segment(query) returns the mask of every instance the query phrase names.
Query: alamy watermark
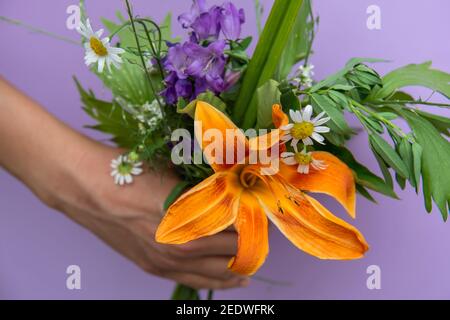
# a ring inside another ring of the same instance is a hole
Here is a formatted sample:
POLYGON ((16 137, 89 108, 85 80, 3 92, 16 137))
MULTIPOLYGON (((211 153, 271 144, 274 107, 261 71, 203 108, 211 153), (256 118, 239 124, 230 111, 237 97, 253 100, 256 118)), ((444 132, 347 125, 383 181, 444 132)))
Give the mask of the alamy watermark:
POLYGON ((66 27, 70 30, 74 30, 79 28, 81 20, 81 11, 79 6, 77 5, 69 5, 66 10, 66 13, 70 15, 66 18, 66 27))
POLYGON ((371 265, 367 267, 366 272, 369 275, 366 281, 366 285, 369 290, 380 290, 381 288, 381 268, 377 265, 371 265))
POLYGON ((69 265, 66 270, 66 273, 68 276, 66 280, 66 288, 69 290, 80 290, 81 288, 81 268, 77 265, 69 265))
POLYGON ((368 15, 366 22, 366 25, 369 30, 380 30, 381 28, 381 8, 377 5, 371 5, 367 7, 366 12, 368 15))
POLYGON ((236 164, 257 165, 261 166, 260 171, 262 175, 271 175, 275 174, 279 171, 280 151, 279 143, 280 139, 280 131, 277 129, 273 130, 261 129, 262 130, 249 129, 244 132, 239 129, 226 129, 225 132, 214 128, 203 130, 202 121, 194 121, 194 129, 197 139, 192 137, 189 131, 185 129, 177 129, 172 132, 171 137, 171 141, 177 144, 172 148, 171 159, 175 165, 186 164, 200 164, 207 162, 211 165, 232 165, 236 164), (196 139, 201 140, 204 145, 202 149, 196 139))

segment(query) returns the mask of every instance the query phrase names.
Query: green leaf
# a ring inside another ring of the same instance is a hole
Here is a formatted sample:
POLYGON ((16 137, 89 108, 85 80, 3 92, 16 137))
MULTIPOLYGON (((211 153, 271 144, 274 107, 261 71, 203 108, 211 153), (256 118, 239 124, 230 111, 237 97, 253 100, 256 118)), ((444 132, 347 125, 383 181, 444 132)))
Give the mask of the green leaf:
POLYGON ((390 95, 389 99, 387 100, 398 100, 413 101, 414 99, 410 94, 400 91, 396 91, 394 94, 390 95))
MULTIPOLYGON (((96 70, 93 70, 102 81, 106 87, 110 89, 115 97, 121 97, 131 104, 136 105, 142 105, 151 102, 156 98, 148 84, 148 81, 143 70, 139 65, 128 62, 124 60, 124 61, 119 69, 112 68, 111 72, 96 73, 96 70)), ((153 83, 156 85, 161 83, 159 76, 153 75, 153 83)), ((159 91, 163 88, 159 86, 155 89, 159 91)))
POLYGON ((408 139, 404 138, 403 138, 398 145, 398 151, 404 163, 405 163, 409 173, 409 180, 411 185, 415 188, 416 186, 414 167, 412 146, 408 139))
POLYGON ((390 185, 386 184, 385 181, 373 173, 366 167, 357 161, 352 154, 347 148, 343 147, 339 147, 331 145, 327 145, 322 147, 323 150, 330 152, 335 155, 345 163, 351 168, 355 175, 357 185, 360 185, 364 187, 393 198, 398 199, 398 197, 390 185))
POLYGON ((378 112, 378 115, 382 117, 387 120, 393 120, 399 117, 398 116, 398 115, 394 113, 390 112, 378 112))
MULTIPOLYGON (((417 160, 421 158, 421 170, 422 176, 424 197, 427 211, 431 212, 431 199, 433 199, 440 211, 444 220, 448 218, 448 204, 450 201, 450 143, 440 135, 433 125, 413 112, 406 110, 401 110, 401 115, 405 118, 412 129, 417 142, 422 148, 422 156, 416 156, 417 160)), ((416 153, 420 153, 416 147, 416 153)))
POLYGON ((321 81, 312 87, 311 86, 310 92, 315 92, 324 87, 330 87, 333 85, 340 79, 357 65, 361 63, 368 62, 386 62, 386 60, 369 58, 354 58, 350 60, 349 60, 344 68, 332 75, 321 81))
POLYGON ((366 188, 365 188, 360 184, 356 184, 356 191, 360 194, 367 199, 372 202, 377 203, 375 199, 373 197, 368 191, 366 188))
MULTIPOLYGON (((122 56, 123 62, 120 69, 112 68, 111 72, 106 71, 101 73, 97 72, 95 66, 92 70, 104 83, 112 92, 114 96, 121 97, 131 104, 140 105, 153 101, 155 99, 155 95, 148 84, 148 80, 137 56, 127 50, 122 56)), ((131 27, 126 27, 121 29, 117 34, 119 41, 121 47, 125 49, 133 49, 137 47, 134 35, 131 27)), ((112 33, 121 28, 122 24, 118 24, 106 19, 101 20, 109 32, 112 33)), ((153 74, 152 79, 156 92, 162 91, 161 77, 157 74, 153 74)), ((170 32, 170 14, 165 20, 161 26, 165 33, 170 32)), ((138 35, 144 38, 144 33, 138 35)))
POLYGON ((404 190, 406 186, 406 179, 402 177, 397 173, 395 173, 395 177, 398 185, 399 185, 402 190, 404 190))
POLYGON ((422 160, 421 162, 422 156, 422 148, 419 143, 414 142, 412 145, 413 163, 414 179, 416 186, 415 184, 416 194, 418 191, 419 184, 420 182, 421 170, 422 160))
POLYGON ((286 79, 289 75, 293 67, 306 56, 308 50, 310 38, 310 33, 314 26, 314 22, 308 20, 310 16, 311 6, 310 0, 305 0, 303 3, 295 21, 295 24, 288 41, 279 61, 277 76, 278 79, 286 79))
POLYGON ((408 178, 409 174, 405 164, 400 157, 396 152, 384 139, 379 136, 375 134, 370 134, 369 139, 370 143, 376 153, 390 166, 401 176, 404 178, 408 178))
POLYGON ((177 284, 171 298, 173 300, 200 300, 200 296, 199 295, 198 290, 192 288, 182 284, 177 284))
POLYGON ((348 97, 344 94, 338 91, 333 90, 329 90, 328 93, 329 97, 334 101, 340 106, 350 111, 352 110, 348 108, 348 97))
POLYGON ((382 134, 384 131, 383 127, 379 122, 377 119, 370 117, 367 117, 363 118, 367 125, 371 127, 374 130, 380 134, 382 134))
POLYGON ((437 115, 426 112, 418 109, 414 109, 414 112, 418 114, 422 117, 429 121, 438 131, 447 136, 450 136, 450 131, 449 133, 450 125, 450 118, 437 115))
POLYGON ((332 130, 331 134, 340 134, 346 136, 352 134, 352 130, 348 125, 345 119, 341 109, 336 105, 336 103, 327 96, 322 95, 318 94, 311 94, 311 100, 313 107, 325 112, 331 119, 327 124, 330 128, 332 130))
POLYGON ((74 80, 78 90, 86 113, 98 122, 96 125, 87 127, 109 134, 113 136, 112 140, 119 146, 125 148, 130 149, 134 148, 137 142, 136 138, 138 134, 137 130, 138 126, 136 120, 127 113, 118 105, 110 102, 99 100, 90 92, 85 91, 77 79, 75 77, 74 80))
POLYGON ((273 104, 279 104, 280 100, 281 94, 278 88, 279 83, 274 80, 269 80, 262 86, 257 89, 257 103, 258 107, 256 129, 260 129, 262 128, 267 129, 272 127, 272 108, 273 104))
POLYGON ((393 189, 393 182, 391 174, 389 170, 388 166, 382 157, 376 153, 376 152, 371 145, 371 148, 372 150, 378 165, 381 171, 385 182, 389 187, 393 189))
POLYGON ((294 109, 295 110, 299 110, 301 106, 298 97, 293 91, 294 90, 289 89, 288 91, 282 92, 280 99, 283 109, 284 110, 294 109))
POLYGON ((187 114, 191 117, 194 118, 195 114, 195 108, 198 101, 201 101, 206 102, 213 106, 217 109, 225 113, 226 111, 226 104, 219 98, 213 93, 211 91, 207 91, 198 95, 196 99, 190 102, 189 104, 185 105, 181 102, 182 103, 177 104, 177 111, 178 113, 187 114))
POLYGON ((355 74, 356 77, 366 84, 371 86, 378 85, 382 85, 382 82, 379 76, 368 72, 364 72, 356 71, 355 74))
POLYGON ((249 61, 249 58, 247 54, 244 50, 227 50, 229 51, 225 51, 225 54, 231 57, 246 63, 249 61))
POLYGON ((273 78, 284 50, 287 44, 299 11, 303 2, 302 0, 293 1, 275 0, 270 14, 255 50, 252 58, 244 75, 240 93, 233 110, 233 121, 245 129, 255 126, 257 113, 257 97, 256 92, 259 87, 269 80, 273 78))
POLYGON ((377 99, 382 99, 387 97, 394 93, 398 89, 408 86, 422 86, 433 90, 439 92, 448 98, 450 98, 450 74, 436 69, 431 69, 431 62, 426 62, 421 64, 411 64, 397 69, 389 73, 383 77, 383 86, 377 93, 374 98, 377 99))
POLYGON ((250 45, 253 39, 252 36, 247 36, 249 37, 244 38, 239 44, 240 49, 245 51, 250 45))
POLYGON ((336 84, 329 88, 333 90, 349 91, 355 88, 354 86, 345 84, 336 84))
POLYGON ((164 203, 163 208, 164 211, 168 210, 168 209, 184 191, 190 186, 190 182, 185 181, 181 181, 175 186, 167 197, 164 203))

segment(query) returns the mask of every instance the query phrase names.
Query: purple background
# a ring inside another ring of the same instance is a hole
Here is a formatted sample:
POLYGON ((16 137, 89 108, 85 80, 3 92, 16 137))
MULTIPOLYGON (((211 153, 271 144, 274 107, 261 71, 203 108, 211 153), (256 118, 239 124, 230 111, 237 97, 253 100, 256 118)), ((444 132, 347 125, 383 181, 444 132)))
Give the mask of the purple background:
MULTIPOLYGON (((358 217, 353 223, 362 231, 372 248, 364 259, 350 262, 320 261, 297 250, 274 229, 271 235, 271 252, 259 276, 290 283, 282 286, 254 280, 248 288, 218 292, 215 297, 229 299, 333 299, 450 298, 450 226, 443 223, 437 209, 429 216, 423 207, 423 200, 408 186, 406 191, 398 191, 403 201, 397 201, 378 196, 378 206, 358 197, 358 217), (382 290, 368 290, 366 286, 366 268, 371 264, 380 265, 382 273, 382 290)), ((172 282, 146 274, 98 240, 93 235, 58 213, 45 207, 20 183, 0 169, 0 298, 13 299, 34 298, 81 299, 107 298, 120 299, 167 299, 173 288, 172 282), (80 264, 82 271, 82 290, 68 291, 65 286, 67 265, 80 264)), ((391 64, 380 64, 376 66, 381 73, 404 64, 433 60, 434 66, 449 72, 450 43, 448 39, 450 2, 443 0, 414 1, 360 0, 335 1, 315 0, 315 9, 321 21, 315 45, 314 63, 318 80, 340 68, 348 59, 355 56, 378 57, 392 60, 391 64), (380 5, 382 15, 382 29, 371 31, 366 28, 366 8, 371 4, 380 5)), ((71 76, 76 74, 83 84, 92 88, 101 96, 109 94, 84 65, 82 48, 0 22, 0 37, 2 41, 0 65, 0 74, 38 101, 59 118, 78 130, 97 138, 92 132, 81 127, 91 121, 81 110, 78 95, 71 76)), ((34 1, 16 0, 0 2, 0 14, 16 19, 74 39, 78 39, 74 31, 66 30, 65 23, 67 6, 78 2, 74 0, 48 0, 34 1)), ((176 16, 191 5, 188 0, 134 0, 135 12, 140 15, 150 14, 158 21, 171 9, 176 16)), ((115 11, 123 7, 122 1, 86 1, 94 29, 99 27, 99 17, 115 18, 115 11)), ((358 159, 376 170, 375 162, 367 147, 366 136, 360 135, 349 143, 358 159)), ((244 33, 256 34, 253 0, 238 1, 245 8, 248 19, 244 33)), ((327 198, 331 209, 343 218, 343 210, 327 198)), ((183 31, 176 25, 175 34, 184 35, 183 31)), ((272 1, 263 1, 268 12, 272 1)), ((427 92, 414 90, 415 94, 427 92)))

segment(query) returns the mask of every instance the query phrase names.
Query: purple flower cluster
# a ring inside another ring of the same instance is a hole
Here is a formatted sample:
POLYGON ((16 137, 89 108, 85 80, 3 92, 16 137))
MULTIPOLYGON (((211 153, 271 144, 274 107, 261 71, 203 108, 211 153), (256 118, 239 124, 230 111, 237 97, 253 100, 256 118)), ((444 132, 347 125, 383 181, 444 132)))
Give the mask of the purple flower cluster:
POLYGON ((180 15, 178 20, 183 27, 190 30, 190 40, 183 43, 169 44, 168 52, 163 61, 164 68, 167 73, 165 80, 166 89, 161 93, 168 104, 176 104, 180 97, 188 101, 195 99, 197 95, 208 90, 218 94, 228 89, 237 79, 236 73, 226 72, 226 58, 224 52, 227 45, 227 40, 234 41, 240 37, 241 27, 245 20, 244 11, 236 8, 231 2, 227 2, 220 6, 215 6, 206 9, 206 0, 193 0, 193 4, 190 12, 180 15), (224 39, 219 39, 222 32, 224 39))

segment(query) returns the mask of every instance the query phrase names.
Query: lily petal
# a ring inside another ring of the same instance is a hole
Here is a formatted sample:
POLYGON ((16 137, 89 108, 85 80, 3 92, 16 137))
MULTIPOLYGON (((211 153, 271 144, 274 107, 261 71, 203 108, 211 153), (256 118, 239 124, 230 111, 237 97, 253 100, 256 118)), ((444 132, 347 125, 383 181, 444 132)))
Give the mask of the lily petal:
POLYGON ((330 153, 320 152, 312 152, 313 159, 324 162, 322 163, 328 167, 322 170, 317 170, 313 169, 306 175, 301 175, 297 173, 295 166, 291 166, 280 163, 280 175, 290 184, 303 191, 322 193, 332 196, 345 208, 350 216, 354 218, 355 216, 356 197, 355 184, 353 174, 346 164, 330 153))
POLYGON ((274 104, 272 107, 272 120, 274 125, 276 129, 282 129, 280 130, 272 130, 266 134, 260 136, 254 137, 249 140, 250 150, 267 150, 272 148, 276 144, 280 142, 284 135, 284 130, 281 128, 289 125, 289 119, 287 115, 283 111, 279 104, 274 104))
POLYGON ((238 250, 236 256, 231 259, 228 266, 234 272, 245 275, 251 275, 255 273, 264 262, 269 251, 268 232, 268 223, 267 218, 256 198, 248 192, 245 192, 241 195, 237 219, 234 225, 238 233, 238 250))
POLYGON ((201 127, 197 126, 195 128, 195 136, 203 151, 212 142, 204 140, 204 133, 209 129, 218 130, 222 137, 220 155, 216 154, 211 155, 211 154, 204 153, 209 163, 215 172, 221 171, 231 167, 242 160, 245 156, 247 148, 247 140, 243 132, 223 113, 211 105, 202 101, 196 103, 195 120, 201 122, 201 127), (235 153, 234 154, 232 163, 227 164, 228 160, 226 156, 227 151, 235 153), (229 140, 227 144, 227 130, 234 135, 234 143, 229 140), (238 150, 242 150, 243 155, 238 155, 238 150), (232 150, 227 150, 227 145, 232 147, 232 150), (242 159, 238 158, 241 156, 242 159))
POLYGON ((272 108, 272 120, 275 127, 276 128, 280 128, 289 124, 289 119, 287 115, 283 112, 282 107, 278 104, 274 104, 272 108))
POLYGON ((181 244, 206 236, 215 234, 227 228, 236 220, 241 190, 238 185, 238 176, 233 172, 221 172, 213 175, 206 179, 184 194, 173 204, 169 208, 158 228, 155 237, 157 242, 169 244, 181 244))
POLYGON ((368 246, 363 236, 355 227, 336 217, 331 213, 316 200, 286 185, 285 186, 272 188, 272 192, 267 190, 267 187, 263 186, 254 192, 260 201, 270 219, 289 240, 297 247, 307 253, 322 259, 329 259, 344 260, 361 258, 368 249, 368 246))

